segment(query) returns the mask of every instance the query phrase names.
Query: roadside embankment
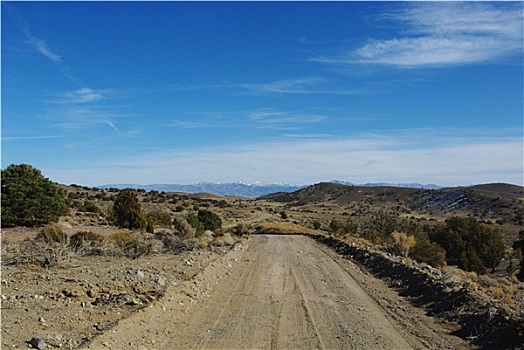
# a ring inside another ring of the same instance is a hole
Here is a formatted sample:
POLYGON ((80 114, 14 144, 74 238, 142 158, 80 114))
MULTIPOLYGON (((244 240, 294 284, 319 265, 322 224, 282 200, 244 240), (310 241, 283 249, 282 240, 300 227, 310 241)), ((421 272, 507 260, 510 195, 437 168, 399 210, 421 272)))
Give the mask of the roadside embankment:
POLYGON ((402 296, 406 297, 414 306, 425 309, 428 315, 442 320, 460 325, 455 335, 468 340, 471 344, 487 349, 524 349, 524 312, 517 313, 472 287, 461 283, 457 278, 452 278, 446 273, 427 265, 415 263, 405 263, 400 257, 369 248, 361 248, 333 237, 321 235, 310 235, 319 242, 330 247, 343 256, 355 262, 372 274, 384 280, 402 296))

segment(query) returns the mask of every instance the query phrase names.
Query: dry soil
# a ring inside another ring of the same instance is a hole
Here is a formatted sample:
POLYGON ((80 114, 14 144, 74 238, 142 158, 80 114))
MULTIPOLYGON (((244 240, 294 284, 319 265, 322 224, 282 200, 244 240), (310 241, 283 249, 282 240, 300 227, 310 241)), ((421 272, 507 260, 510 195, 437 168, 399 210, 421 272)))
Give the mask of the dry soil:
POLYGON ((211 263, 193 279, 169 288, 163 298, 120 322, 116 326, 97 337, 85 347, 92 349, 328 349, 467 349, 471 346, 461 339, 450 335, 452 331, 411 306, 381 281, 364 272, 350 261, 340 257, 330 249, 305 236, 255 235, 247 242, 222 258, 211 263))

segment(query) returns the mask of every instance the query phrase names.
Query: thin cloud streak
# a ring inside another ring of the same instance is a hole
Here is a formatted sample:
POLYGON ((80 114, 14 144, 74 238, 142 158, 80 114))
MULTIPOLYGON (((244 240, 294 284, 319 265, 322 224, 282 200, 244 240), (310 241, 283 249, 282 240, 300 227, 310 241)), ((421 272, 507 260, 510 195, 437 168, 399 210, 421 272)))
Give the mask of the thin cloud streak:
POLYGON ((48 139, 52 139, 63 138, 66 136, 62 135, 52 135, 48 136, 2 136, 2 141, 22 141, 33 140, 48 139))
POLYGON ((47 102, 55 104, 83 104, 95 102, 99 101, 105 98, 105 92, 101 91, 96 91, 86 87, 84 87, 73 91, 69 91, 53 96, 53 99, 47 102))
POLYGON ((56 54, 49 48, 47 43, 43 40, 39 38, 35 37, 31 35, 28 32, 24 34, 27 36, 28 42, 34 49, 55 63, 59 63, 63 60, 61 56, 56 54))
POLYGON ((305 124, 319 123, 327 119, 326 116, 318 114, 307 114, 285 111, 279 111, 271 109, 262 109, 248 113, 248 117, 251 121, 255 122, 258 127, 282 130, 298 130, 305 124))
POLYGON ((309 94, 332 95, 364 95, 369 94, 369 91, 365 89, 354 89, 350 90, 334 86, 333 87, 328 85, 330 83, 327 79, 319 77, 301 77, 299 78, 278 80, 264 83, 248 83, 238 84, 236 87, 244 89, 253 94, 265 94, 269 93, 276 94, 309 94))
POLYGON ((66 131, 70 131, 82 129, 90 129, 104 125, 112 129, 118 136, 122 135, 120 131, 115 124, 115 119, 129 116, 124 114, 111 112, 108 107, 101 104, 99 102, 110 97, 109 90, 94 90, 90 88, 84 87, 75 90, 52 94, 50 99, 44 101, 51 107, 39 116, 40 118, 47 122, 52 126, 66 131))

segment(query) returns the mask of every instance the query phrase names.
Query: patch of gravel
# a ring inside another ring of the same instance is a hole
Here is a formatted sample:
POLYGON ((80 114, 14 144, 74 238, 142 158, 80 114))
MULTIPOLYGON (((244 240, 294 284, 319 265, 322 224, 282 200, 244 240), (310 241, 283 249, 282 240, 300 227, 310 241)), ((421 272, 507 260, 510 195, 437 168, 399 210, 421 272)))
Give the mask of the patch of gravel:
MULTIPOLYGON (((44 268, 35 265, 17 264, 6 265, 2 263, 1 290, 1 348, 38 348, 45 344, 47 348, 75 349, 90 342, 96 336, 110 329, 121 320, 154 303, 164 297, 168 289, 177 288, 196 278, 205 267, 218 261, 230 251, 229 247, 214 247, 210 249, 199 249, 178 254, 154 254, 134 259, 119 257, 81 256, 73 255, 53 268, 44 268)), ((3 263, 10 253, 4 250, 2 256, 3 263)))

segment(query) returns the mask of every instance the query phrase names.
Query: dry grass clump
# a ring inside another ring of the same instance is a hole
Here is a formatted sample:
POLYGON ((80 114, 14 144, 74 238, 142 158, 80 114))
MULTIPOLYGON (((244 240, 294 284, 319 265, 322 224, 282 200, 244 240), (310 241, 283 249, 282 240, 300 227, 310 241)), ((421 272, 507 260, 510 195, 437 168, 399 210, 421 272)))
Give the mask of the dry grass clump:
POLYGON ((316 234, 320 233, 316 230, 299 225, 294 223, 286 222, 274 222, 270 223, 266 223, 260 224, 257 228, 256 232, 263 234, 316 234))
POLYGON ((34 239, 36 241, 49 244, 68 244, 68 236, 59 226, 49 225, 51 226, 46 226, 39 231, 34 239))
POLYGON ((153 242, 147 239, 147 235, 140 232, 133 233, 121 231, 111 234, 108 238, 111 248, 107 250, 111 255, 128 257, 134 259, 138 258, 142 256, 151 254, 153 251, 153 242))
POLYGON ((461 286, 466 286, 495 300, 498 304, 507 308, 518 314, 522 315, 524 311, 523 307, 524 303, 524 283, 520 282, 514 277, 510 278, 500 277, 493 277, 486 275, 478 275, 474 272, 467 272, 455 267, 448 266, 443 269, 443 279, 447 282, 451 282, 459 288, 461 286))
POLYGON ((162 232, 155 233, 155 239, 161 241, 163 245, 162 251, 165 253, 178 254, 184 251, 193 250, 201 246, 199 241, 192 238, 185 238, 181 235, 176 233, 171 233, 164 231, 160 231, 162 232))
POLYGON ((375 244, 368 240, 362 237, 349 235, 344 236, 344 240, 350 243, 354 246, 358 248, 373 247, 380 247, 379 245, 375 244))
POLYGON ((394 231, 391 236, 392 236, 394 243, 394 248, 398 254, 404 257, 408 257, 411 249, 415 247, 416 243, 415 237, 404 232, 394 231))
POLYGON ((240 237, 250 235, 252 231, 253 231, 251 227, 244 223, 240 223, 233 227, 232 229, 232 233, 236 236, 240 237))
POLYGON ((104 244, 105 236, 101 234, 88 231, 80 231, 70 236, 69 241, 69 245, 72 250, 83 255, 102 255, 96 253, 100 253, 104 244))
POLYGON ((177 217, 173 220, 173 224, 175 231, 176 235, 180 237, 182 239, 190 239, 194 238, 196 234, 196 230, 185 218, 177 217))
POLYGON ((40 230, 33 239, 27 239, 18 244, 10 244, 8 249, 3 249, 3 263, 21 265, 21 264, 34 265, 48 268, 56 266, 65 261, 70 259, 75 255, 85 256, 94 255, 136 258, 153 253, 154 240, 141 233, 118 232, 108 236, 88 231, 81 231, 69 236, 59 226, 46 226, 40 230))
POLYGON ((518 313, 523 312, 524 298, 524 284, 520 282, 515 278, 509 278, 491 277, 484 275, 480 275, 472 280, 477 287, 489 296, 491 296, 499 302, 507 306, 518 313))
POLYGON ((46 226, 39 231, 35 238, 25 240, 20 244, 12 247, 9 255, 5 260, 5 264, 20 264, 35 265, 43 267, 52 267, 69 258, 72 253, 68 243, 69 238, 65 232, 59 227, 55 226, 46 226))

